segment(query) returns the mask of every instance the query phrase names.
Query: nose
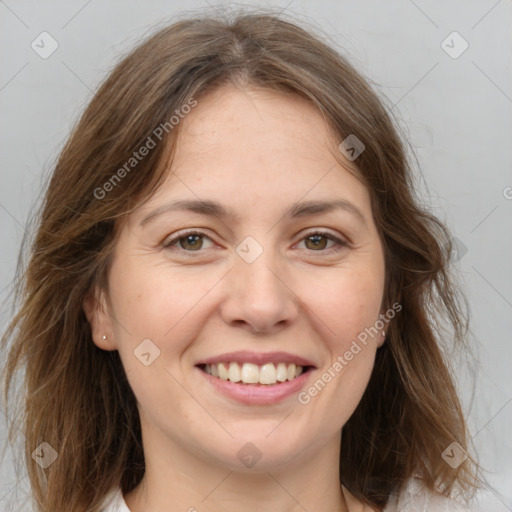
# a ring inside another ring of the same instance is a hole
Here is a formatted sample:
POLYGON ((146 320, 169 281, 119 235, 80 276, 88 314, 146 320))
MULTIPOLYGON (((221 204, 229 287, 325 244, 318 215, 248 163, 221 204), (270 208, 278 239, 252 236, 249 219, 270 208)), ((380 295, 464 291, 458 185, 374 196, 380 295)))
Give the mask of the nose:
POLYGON ((246 262, 243 258, 236 256, 233 269, 229 272, 224 281, 225 298, 221 307, 221 316, 227 324, 244 328, 255 333, 270 333, 279 330, 292 323, 298 314, 299 299, 293 290, 293 285, 286 280, 287 273, 283 265, 274 255, 273 250, 267 249, 252 263, 246 262))

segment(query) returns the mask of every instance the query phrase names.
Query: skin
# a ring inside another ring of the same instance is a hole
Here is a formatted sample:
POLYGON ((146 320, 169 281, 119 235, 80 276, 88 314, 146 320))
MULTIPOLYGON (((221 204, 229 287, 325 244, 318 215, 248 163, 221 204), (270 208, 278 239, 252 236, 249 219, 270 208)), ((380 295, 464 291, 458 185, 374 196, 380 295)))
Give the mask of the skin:
POLYGON ((177 150, 170 173, 158 191, 129 216, 120 233, 109 278, 109 297, 97 290, 83 302, 96 345, 105 350, 118 350, 139 407, 147 472, 138 487, 124 497, 131 512, 174 511, 264 511, 273 512, 363 510, 363 506, 339 485, 340 432, 362 397, 373 367, 376 350, 385 341, 380 331, 307 405, 299 404, 296 394, 275 405, 243 405, 216 392, 194 365, 201 359, 236 350, 286 351, 311 359, 317 368, 309 375, 308 387, 348 350, 358 334, 378 320, 383 300, 385 270, 382 244, 372 217, 369 192, 348 168, 352 163, 339 164, 338 141, 315 108, 300 98, 254 87, 224 86, 205 95, 181 123, 177 150), (186 211, 167 211, 141 226, 142 218, 174 199, 216 200, 237 215, 223 219, 186 211), (359 209, 365 221, 342 209, 292 219, 282 215, 296 201, 346 199, 359 209), (162 353, 147 367, 132 353, 143 339, 151 339, 162 353), (235 249, 249 235, 264 249, 253 263, 247 263, 235 249), (263 456, 251 469, 242 464, 236 454, 248 441, 254 444, 263 456), (161 244, 172 235, 191 227, 206 235, 188 246, 186 238, 165 249, 161 244), (310 237, 319 228, 349 244, 344 247, 321 237, 318 249, 310 237))

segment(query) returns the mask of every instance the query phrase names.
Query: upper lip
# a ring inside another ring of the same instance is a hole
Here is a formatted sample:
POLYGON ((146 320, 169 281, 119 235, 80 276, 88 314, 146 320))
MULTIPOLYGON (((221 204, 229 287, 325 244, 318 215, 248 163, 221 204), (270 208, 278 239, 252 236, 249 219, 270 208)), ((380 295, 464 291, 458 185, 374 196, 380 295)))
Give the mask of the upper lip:
POLYGON ((277 364, 279 363, 294 364, 304 366, 310 366, 315 367, 315 365, 309 360, 300 356, 285 352, 272 352, 262 353, 247 351, 236 351, 215 356, 204 359, 198 362, 197 365, 206 364, 214 364, 230 362, 235 362, 240 364, 247 363, 252 363, 260 366, 264 364, 271 363, 277 364))

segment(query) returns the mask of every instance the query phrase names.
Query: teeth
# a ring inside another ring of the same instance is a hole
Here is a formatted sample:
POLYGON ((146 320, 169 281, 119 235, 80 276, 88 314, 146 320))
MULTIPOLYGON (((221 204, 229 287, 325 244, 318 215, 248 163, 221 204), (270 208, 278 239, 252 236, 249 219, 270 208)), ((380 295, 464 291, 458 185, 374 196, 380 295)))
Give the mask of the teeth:
POLYGON ((237 363, 231 362, 229 366, 228 375, 229 380, 232 382, 239 382, 241 379, 241 374, 239 366, 237 363))
POLYGON ((295 376, 296 367, 295 364, 290 364, 292 365, 288 365, 287 370, 287 378, 288 380, 292 380, 295 376))
POLYGON ((279 363, 277 366, 277 380, 281 382, 283 382, 287 380, 287 368, 285 363, 279 363))
POLYGON ((223 380, 228 380, 229 375, 228 374, 228 370, 226 366, 222 363, 221 363, 217 365, 210 365, 210 367, 215 366, 217 366, 218 370, 219 378, 221 378, 223 380))
MULTIPOLYGON (((255 384, 259 382, 259 366, 251 363, 244 363, 242 367, 241 374, 241 378, 242 382, 250 384, 255 384)), ((238 369, 239 364, 235 363, 231 363, 231 365, 235 365, 238 369)))
POLYGON ((277 371, 274 365, 269 363, 262 366, 259 372, 259 382, 262 384, 273 384, 277 382, 277 371))
POLYGON ((272 363, 268 363, 261 366, 251 363, 244 363, 240 366, 237 362, 232 362, 228 363, 222 363, 205 365, 205 372, 215 377, 233 382, 240 382, 246 384, 260 384, 271 385, 288 380, 290 381, 299 376, 303 373, 303 367, 299 365, 282 363, 278 363, 277 366, 272 363))

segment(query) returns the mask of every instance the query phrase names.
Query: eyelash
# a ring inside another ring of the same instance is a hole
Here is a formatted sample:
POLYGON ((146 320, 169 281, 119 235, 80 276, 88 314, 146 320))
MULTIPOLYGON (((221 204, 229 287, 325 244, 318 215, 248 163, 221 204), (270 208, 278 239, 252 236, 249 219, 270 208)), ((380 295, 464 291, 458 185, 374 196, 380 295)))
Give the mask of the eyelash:
MULTIPOLYGON (((338 238, 328 232, 319 230, 306 233, 299 242, 311 237, 320 235, 336 243, 337 245, 330 248, 316 251, 305 249, 314 254, 315 252, 327 254, 335 253, 349 246, 349 243, 338 238)), ((171 238, 166 239, 162 244, 162 248, 170 248, 181 240, 191 235, 197 235, 202 236, 211 240, 211 238, 206 234, 196 230, 191 230, 189 231, 182 232, 171 238)), ((202 250, 194 251, 190 251, 178 247, 178 250, 189 254, 195 257, 195 253, 201 254, 202 250)))

